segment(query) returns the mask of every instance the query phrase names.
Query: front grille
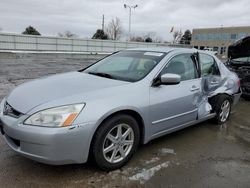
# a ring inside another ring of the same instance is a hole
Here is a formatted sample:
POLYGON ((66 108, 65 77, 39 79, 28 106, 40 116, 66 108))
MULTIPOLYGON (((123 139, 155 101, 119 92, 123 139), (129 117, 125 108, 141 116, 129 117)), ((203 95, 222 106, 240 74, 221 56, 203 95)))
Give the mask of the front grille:
POLYGON ((5 101, 3 112, 4 115, 16 118, 18 118, 23 115, 23 114, 16 110, 9 104, 6 102, 5 101))

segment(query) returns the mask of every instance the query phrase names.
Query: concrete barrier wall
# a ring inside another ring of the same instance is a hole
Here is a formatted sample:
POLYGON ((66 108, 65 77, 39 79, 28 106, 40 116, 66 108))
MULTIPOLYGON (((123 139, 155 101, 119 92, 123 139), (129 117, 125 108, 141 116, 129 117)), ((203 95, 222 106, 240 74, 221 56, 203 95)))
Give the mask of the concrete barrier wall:
POLYGON ((156 43, 134 42, 126 42, 107 40, 100 40, 86 39, 72 38, 74 39, 69 38, 51 37, 44 36, 22 35, 16 34, 0 33, 0 50, 4 50, 27 51, 45 51, 76 52, 83 52, 104 53, 108 53, 129 48, 148 47, 167 46, 171 43, 156 43))

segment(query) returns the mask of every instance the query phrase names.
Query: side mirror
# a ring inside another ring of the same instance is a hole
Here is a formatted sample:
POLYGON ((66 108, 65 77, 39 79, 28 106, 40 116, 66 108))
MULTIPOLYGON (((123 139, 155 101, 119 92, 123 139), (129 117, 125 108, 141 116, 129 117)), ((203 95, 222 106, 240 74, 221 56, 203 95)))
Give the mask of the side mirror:
POLYGON ((161 84, 166 85, 172 85, 179 84, 181 80, 181 76, 177 74, 166 73, 168 74, 163 74, 160 78, 161 84))
POLYGON ((152 86, 155 87, 162 85, 174 85, 179 84, 181 80, 181 76, 177 74, 167 73, 168 74, 164 74, 159 77, 156 77, 153 81, 152 86))

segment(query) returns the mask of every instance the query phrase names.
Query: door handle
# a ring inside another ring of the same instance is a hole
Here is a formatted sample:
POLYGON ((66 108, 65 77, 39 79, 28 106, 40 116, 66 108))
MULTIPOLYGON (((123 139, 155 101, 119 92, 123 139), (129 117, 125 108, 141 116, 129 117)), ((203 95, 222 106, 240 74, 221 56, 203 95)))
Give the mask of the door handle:
POLYGON ((189 90, 192 91, 196 91, 200 89, 200 88, 196 86, 191 86, 193 87, 189 90))

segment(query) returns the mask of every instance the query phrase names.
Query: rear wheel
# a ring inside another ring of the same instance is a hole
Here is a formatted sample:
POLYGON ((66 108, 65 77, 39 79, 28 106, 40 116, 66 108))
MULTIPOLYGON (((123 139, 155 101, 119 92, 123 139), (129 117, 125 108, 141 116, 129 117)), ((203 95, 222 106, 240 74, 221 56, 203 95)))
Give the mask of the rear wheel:
POLYGON ((213 108, 216 115, 215 119, 218 124, 222 124, 226 122, 229 118, 231 110, 231 98, 227 95, 220 95, 215 97, 211 100, 211 104, 213 108))
POLYGON ((93 155, 96 163, 101 169, 109 171, 114 170, 121 167, 126 164, 135 152, 138 146, 139 142, 139 128, 138 124, 134 118, 130 116, 123 114, 119 114, 104 122, 97 131, 93 141, 93 155))

